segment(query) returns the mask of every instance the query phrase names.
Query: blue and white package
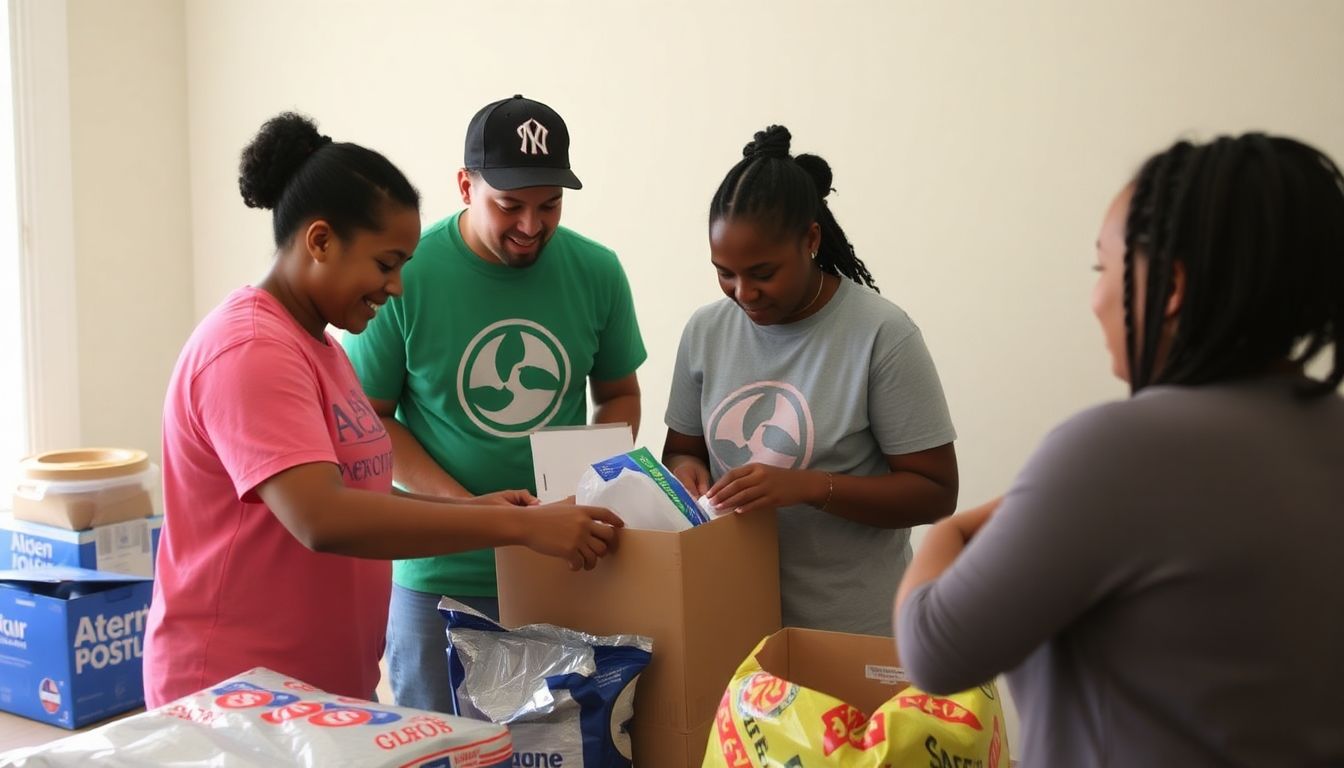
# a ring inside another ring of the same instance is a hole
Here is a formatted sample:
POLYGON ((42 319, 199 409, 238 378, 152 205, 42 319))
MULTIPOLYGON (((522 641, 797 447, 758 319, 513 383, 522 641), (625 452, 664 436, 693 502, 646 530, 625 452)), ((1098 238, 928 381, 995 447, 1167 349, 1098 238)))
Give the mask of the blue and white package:
POLYGON ((591 464, 584 472, 577 483, 576 500, 579 504, 607 507, 623 519, 627 528, 642 530, 682 531, 706 522, 710 519, 680 481, 644 447, 591 464))
POLYGON ((634 634, 599 637, 556 626, 540 624, 508 630, 462 604, 445 597, 438 606, 447 624, 449 681, 456 715, 508 726, 513 739, 514 765, 553 768, 629 768, 632 753, 629 729, 638 677, 651 659, 652 639, 634 634))
POLYGON ((0 570, 27 569, 51 566, 67 566, 141 576, 152 577, 163 521, 162 516, 115 523, 78 531, 16 519, 7 514, 0 516, 0 570))
POLYGON ((144 577, 65 567, 0 571, 0 670, 0 709, 71 730, 136 707, 143 703, 142 644, 152 592, 152 582, 144 577))

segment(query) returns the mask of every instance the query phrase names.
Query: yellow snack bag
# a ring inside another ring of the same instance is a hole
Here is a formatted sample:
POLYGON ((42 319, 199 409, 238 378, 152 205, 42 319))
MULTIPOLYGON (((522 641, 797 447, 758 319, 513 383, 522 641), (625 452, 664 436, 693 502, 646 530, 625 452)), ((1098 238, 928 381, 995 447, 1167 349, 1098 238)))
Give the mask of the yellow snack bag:
POLYGON ((707 768, 843 766, 847 768, 893 768, 911 766, 943 768, 1006 768, 1009 764, 1005 726, 998 692, 993 683, 949 696, 935 696, 909 686, 895 662, 895 647, 890 638, 786 628, 764 639, 735 672, 720 703, 702 764, 707 768))

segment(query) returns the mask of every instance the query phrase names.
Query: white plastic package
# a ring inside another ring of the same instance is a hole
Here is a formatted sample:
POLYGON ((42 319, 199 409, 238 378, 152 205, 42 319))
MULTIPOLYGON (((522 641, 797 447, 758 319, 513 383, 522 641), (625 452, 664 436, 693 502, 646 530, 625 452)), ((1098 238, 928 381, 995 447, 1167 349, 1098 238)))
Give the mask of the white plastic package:
POLYGON ((492 768, 512 765, 512 743, 506 727, 438 713, 390 706, 328 694, 307 684, 264 668, 257 668, 158 708, 38 747, 15 750, 0 756, 0 766, 20 768, 69 767, 129 768, 148 765, 171 766, 285 766, 394 768, 492 768))
POLYGON ((679 480, 651 455, 645 447, 589 465, 580 478, 575 498, 578 504, 606 507, 622 518, 627 528, 645 530, 681 531, 706 522, 709 518, 679 480))

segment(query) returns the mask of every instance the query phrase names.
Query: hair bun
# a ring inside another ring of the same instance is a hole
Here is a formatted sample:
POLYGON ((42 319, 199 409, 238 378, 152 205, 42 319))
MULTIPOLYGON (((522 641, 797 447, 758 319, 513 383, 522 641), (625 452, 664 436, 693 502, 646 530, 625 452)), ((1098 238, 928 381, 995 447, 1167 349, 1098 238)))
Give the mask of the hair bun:
POLYGON ((763 130, 755 133, 753 141, 747 143, 743 150, 744 158, 766 157, 771 158, 788 158, 791 141, 791 134, 786 127, 778 125, 772 125, 763 130))
POLYGON ((331 143, 331 137, 320 135, 314 122, 307 117, 291 112, 285 112, 267 121, 241 154, 239 169, 239 188, 244 201, 251 208, 274 209, 289 181, 308 158, 321 147, 331 143))
POLYGON ((800 154, 794 160, 804 170, 813 181, 817 188, 819 196, 824 200, 833 190, 832 186, 833 176, 832 171, 828 163, 819 156, 811 154, 800 154))

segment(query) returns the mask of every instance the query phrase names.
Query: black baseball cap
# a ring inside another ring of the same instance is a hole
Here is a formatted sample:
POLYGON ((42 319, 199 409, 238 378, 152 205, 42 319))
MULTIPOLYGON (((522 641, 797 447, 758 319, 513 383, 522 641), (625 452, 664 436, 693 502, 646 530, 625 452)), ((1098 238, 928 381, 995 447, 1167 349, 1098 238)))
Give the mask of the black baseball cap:
POLYGON ((507 190, 543 186, 558 186, 580 190, 583 185, 569 167, 569 134, 563 119, 547 105, 516 95, 484 106, 470 121, 466 134, 464 168, 480 172, 488 184, 496 189, 507 190))

